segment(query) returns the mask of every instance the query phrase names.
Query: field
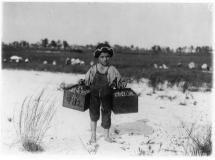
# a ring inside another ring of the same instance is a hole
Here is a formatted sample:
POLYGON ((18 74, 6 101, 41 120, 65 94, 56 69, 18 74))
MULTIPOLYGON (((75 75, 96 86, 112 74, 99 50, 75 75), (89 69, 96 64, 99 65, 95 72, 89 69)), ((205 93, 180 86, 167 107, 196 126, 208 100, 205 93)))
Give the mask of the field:
POLYGON ((2 24, 3 32, 1 46, 1 100, 1 117, 0 154, 17 159, 20 155, 24 157, 29 156, 49 159, 50 156, 57 156, 61 159, 67 156, 70 160, 82 158, 89 160, 94 158, 111 160, 116 159, 139 158, 143 159, 152 158, 195 158, 212 158, 214 154, 214 117, 213 113, 214 87, 213 81, 214 71, 213 11, 214 7, 212 2, 198 3, 157 3, 135 3, 127 2, 121 3, 113 1, 108 3, 96 2, 75 3, 71 2, 51 3, 34 3, 24 2, 2 3, 2 24), (114 52, 107 69, 107 75, 98 72, 104 70, 104 66, 97 69, 96 75, 91 69, 96 66, 102 57, 107 58, 104 54, 98 55, 99 59, 94 57, 99 53, 114 52), (89 70, 89 77, 85 76, 89 70), (115 67, 120 74, 115 72, 115 67))
MULTIPOLYGON (((166 86, 162 86, 162 90, 152 93, 152 89, 148 85, 148 79, 140 79, 139 82, 132 82, 127 85, 131 88, 139 95, 138 104, 139 108, 138 113, 117 115, 112 114, 111 136, 115 139, 115 143, 108 143, 104 140, 102 128, 100 126, 100 119, 98 123, 98 132, 97 136, 98 142, 98 147, 94 154, 101 156, 123 156, 166 155, 192 155, 201 154, 198 149, 191 150, 197 145, 191 140, 192 136, 196 136, 200 140, 208 134, 207 129, 210 128, 212 121, 212 106, 211 101, 212 97, 211 92, 205 92, 203 87, 201 91, 183 93, 181 88, 176 86, 172 88, 166 88, 166 86), (185 131, 193 131, 188 133, 185 131)), ((79 79, 84 77, 84 74, 64 73, 56 73, 37 71, 9 70, 5 68, 2 72, 2 106, 1 115, 2 121, 2 152, 16 155, 21 153, 25 154, 27 153, 23 148, 15 129, 15 125, 18 122, 15 115, 19 111, 25 98, 38 94, 43 88, 49 96, 47 100, 51 102, 54 98, 57 109, 51 123, 50 127, 41 144, 43 148, 42 154, 66 154, 71 156, 78 155, 87 155, 92 154, 87 151, 82 142, 86 142, 90 138, 89 111, 81 112, 62 107, 63 92, 58 90, 59 85, 63 80, 67 83, 76 83, 79 79)))
POLYGON ((212 112, 212 91, 212 75, 213 71, 203 71, 200 66, 204 63, 212 66, 212 59, 211 55, 198 55, 190 54, 186 55, 168 54, 162 54, 118 53, 113 57, 112 62, 119 70, 123 77, 131 79, 127 86, 135 91, 138 96, 138 113, 116 115, 112 114, 112 118, 111 135, 114 139, 115 143, 107 143, 104 139, 103 131, 98 120, 97 146, 90 150, 85 145, 90 138, 89 111, 81 112, 62 107, 63 96, 63 92, 58 89, 61 82, 72 83, 77 83, 79 79, 84 78, 84 74, 89 69, 92 58, 92 51, 76 52, 60 51, 10 49, 8 50, 3 50, 2 59, 9 59, 10 56, 15 55, 30 59, 30 63, 2 62, 2 100, 2 120, 2 148, 4 153, 27 153, 34 143, 30 141, 25 142, 26 138, 34 139, 38 139, 37 134, 45 130, 32 127, 27 123, 33 121, 33 126, 37 124, 47 124, 51 122, 47 132, 39 143, 39 147, 32 147, 42 154, 50 153, 55 154, 84 155, 95 154, 99 156, 109 155, 114 156, 177 155, 210 155, 212 151, 211 140, 212 112), (53 103, 56 108, 56 112, 54 112, 52 121, 45 118, 39 123, 35 120, 44 113, 49 115, 49 111, 45 112, 45 110, 36 108, 28 102, 26 109, 26 115, 24 115, 23 105, 27 97, 33 100, 33 104, 46 104, 46 102, 53 103), (67 57, 72 58, 78 58, 86 62, 84 65, 65 65, 65 60, 67 57), (48 96, 43 100, 34 100, 31 98, 37 95, 43 90, 48 96), (170 69, 157 69, 153 67, 154 62, 159 65, 166 64, 170 69), (187 64, 192 61, 199 65, 194 69, 188 69, 187 64), (176 66, 180 61, 183 65, 180 67, 176 66), (57 65, 52 65, 53 60, 57 61, 57 65), (43 64, 44 59, 48 61, 48 64, 43 64), (19 127, 20 133, 16 131, 18 125, 19 127), (27 129, 22 132, 22 126, 27 129), (38 109, 39 115, 35 116, 38 109), (33 107, 33 112, 29 107, 33 107), (22 123, 19 119, 23 119, 22 123))
MULTIPOLYGON (((183 54, 181 55, 172 53, 170 54, 160 54, 132 53, 120 53, 116 51, 116 55, 112 58, 112 63, 119 70, 123 77, 127 77, 133 79, 138 80, 144 77, 145 78, 155 77, 163 81, 176 82, 180 79, 181 80, 188 81, 191 85, 196 86, 200 86, 204 83, 207 83, 211 89, 212 83, 212 72, 202 72, 201 65, 205 63, 211 66, 212 64, 212 55, 208 54, 203 55, 187 54, 183 54), (155 69, 152 64, 157 64, 159 65, 165 64, 170 68, 167 70, 159 69, 155 69), (190 70, 187 66, 191 61, 197 64, 197 68, 190 70), (182 63, 182 67, 177 67, 177 63, 182 63)), ((69 73, 86 73, 90 66, 90 61, 94 60, 92 54, 93 50, 86 50, 82 52, 51 50, 22 49, 12 49, 3 49, 2 55, 2 59, 6 58, 8 60, 10 56, 15 55, 30 59, 30 63, 16 63, 2 62, 2 68, 4 69, 8 68, 15 69, 36 70, 41 71, 62 72, 69 73), (72 58, 78 58, 84 61, 86 65, 65 65, 65 60, 67 57, 72 58), (56 67, 52 65, 54 59, 57 63, 56 67), (44 60, 48 61, 48 64, 43 64, 44 60)))

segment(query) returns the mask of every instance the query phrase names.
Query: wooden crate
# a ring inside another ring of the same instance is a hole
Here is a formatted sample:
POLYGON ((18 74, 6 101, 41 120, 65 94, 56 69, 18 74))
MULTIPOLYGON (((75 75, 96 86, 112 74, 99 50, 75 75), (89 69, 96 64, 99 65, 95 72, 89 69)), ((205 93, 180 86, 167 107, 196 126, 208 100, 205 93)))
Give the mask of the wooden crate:
POLYGON ((78 85, 76 85, 70 88, 71 89, 66 89, 64 90, 63 101, 63 107, 65 107, 76 110, 84 112, 85 111, 89 108, 90 102, 90 90, 88 89, 84 86, 78 85), (81 87, 87 92, 83 94, 82 94, 76 90, 77 88, 77 87, 81 87))
POLYGON ((131 89, 129 88, 125 88, 123 89, 118 89, 114 90, 113 95, 113 104, 112 109, 115 114, 120 114, 133 113, 137 113, 138 111, 138 98, 137 94, 131 89))

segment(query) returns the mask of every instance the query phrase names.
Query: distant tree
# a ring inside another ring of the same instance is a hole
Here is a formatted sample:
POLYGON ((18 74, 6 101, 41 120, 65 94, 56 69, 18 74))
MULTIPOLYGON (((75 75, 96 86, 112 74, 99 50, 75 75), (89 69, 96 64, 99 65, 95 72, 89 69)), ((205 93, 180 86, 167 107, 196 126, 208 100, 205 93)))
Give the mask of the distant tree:
POLYGON ((20 45, 18 41, 14 41, 13 43, 12 41, 12 46, 16 48, 20 47, 20 45))
POLYGON ((140 50, 138 46, 136 46, 135 49, 137 51, 139 51, 140 50))
POLYGON ((212 47, 209 47, 208 45, 208 53, 211 54, 212 54, 212 47))
POLYGON ((194 51, 195 50, 193 45, 191 45, 190 48, 190 52, 193 53, 194 51))
POLYGON ((10 44, 9 44, 2 42, 2 49, 9 47, 10 47, 10 44))
POLYGON ((116 44, 114 45, 114 49, 119 50, 123 49, 122 48, 120 45, 116 44))
POLYGON ((201 47, 199 46, 197 46, 195 50, 196 53, 200 53, 201 51, 201 47))
POLYGON ((29 45, 31 49, 32 48, 37 49, 42 47, 41 43, 39 42, 35 42, 37 43, 32 43, 29 45))
POLYGON ((30 48, 37 48, 36 44, 35 43, 31 43, 30 46, 30 48))
POLYGON ((168 47, 162 47, 161 50, 162 54, 166 54, 170 52, 170 48, 168 47))
POLYGON ((171 51, 170 47, 166 47, 166 52, 169 52, 167 53, 171 52, 171 51))
POLYGON ((205 54, 210 54, 212 50, 211 50, 209 46, 203 46, 202 48, 202 52, 205 54))
POLYGON ((62 46, 62 44, 61 40, 57 40, 57 47, 59 50, 62 46))
POLYGON ((86 47, 88 49, 94 49, 96 47, 91 44, 87 44, 86 47))
POLYGON ((182 53, 183 50, 182 47, 178 47, 176 50, 176 53, 182 53))
POLYGON ((64 40, 63 43, 63 48, 65 49, 69 47, 69 46, 68 42, 64 40))
POLYGON ((199 54, 211 54, 212 52, 212 48, 208 46, 197 46, 195 50, 196 53, 199 54))
POLYGON ((29 48, 29 43, 26 41, 21 41, 20 43, 20 47, 25 48, 29 48))
POLYGON ((113 47, 115 51, 121 53, 122 51, 122 46, 121 46, 117 44, 116 43, 113 47))
POLYGON ((49 46, 48 45, 49 42, 47 38, 43 39, 41 41, 42 48, 43 47, 45 48, 49 46))
POLYGON ((161 52, 161 47, 158 45, 154 45, 153 47, 152 45, 151 51, 152 49, 153 53, 156 53, 157 54, 161 52))
POLYGON ((187 53, 188 51, 187 50, 187 46, 183 46, 185 47, 182 47, 182 53, 187 53))
POLYGON ((50 47, 52 48, 56 48, 57 46, 57 44, 53 39, 50 43, 50 47))

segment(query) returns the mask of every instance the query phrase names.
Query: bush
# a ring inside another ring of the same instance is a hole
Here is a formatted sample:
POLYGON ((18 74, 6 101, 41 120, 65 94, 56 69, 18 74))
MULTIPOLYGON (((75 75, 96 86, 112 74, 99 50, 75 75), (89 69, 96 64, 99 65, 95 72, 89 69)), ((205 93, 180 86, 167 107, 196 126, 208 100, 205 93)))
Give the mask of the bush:
POLYGON ((149 84, 153 89, 153 93, 155 93, 155 91, 159 84, 163 84, 164 83, 164 79, 163 81, 161 73, 157 72, 156 72, 152 74, 151 75, 149 79, 149 84))

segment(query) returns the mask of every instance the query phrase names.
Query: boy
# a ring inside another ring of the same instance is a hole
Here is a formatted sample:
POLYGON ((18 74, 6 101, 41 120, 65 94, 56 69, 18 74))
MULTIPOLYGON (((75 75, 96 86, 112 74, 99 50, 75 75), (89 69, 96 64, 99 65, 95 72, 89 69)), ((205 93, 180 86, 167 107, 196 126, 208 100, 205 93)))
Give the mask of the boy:
POLYGON ((100 105, 101 107, 101 111, 102 121, 101 125, 104 129, 105 135, 105 140, 109 142, 113 142, 111 138, 110 139, 109 131, 111 124, 111 119, 112 97, 112 86, 116 79, 117 83, 116 81, 117 84, 121 78, 120 74, 119 73, 116 68, 110 65, 110 59, 113 55, 113 50, 108 44, 104 43, 100 43, 96 48, 95 53, 94 51, 94 56, 97 60, 97 64, 96 64, 90 68, 85 77, 85 85, 90 86, 91 93, 89 110, 90 114, 91 122, 91 130, 92 134, 91 136, 90 143, 92 143, 96 142, 96 132, 97 122, 100 116, 100 105))
MULTIPOLYGON (((91 138, 89 142, 91 143, 95 143, 96 141, 96 135, 97 121, 99 120, 100 116, 100 105, 101 107, 101 113, 102 121, 101 125, 104 129, 105 135, 105 140, 108 142, 113 142, 113 141, 110 136, 109 131, 111 124, 111 119, 112 97, 112 87, 113 85, 118 86, 119 82, 121 79, 120 73, 118 71, 115 67, 110 65, 110 60, 114 53, 112 48, 108 44, 104 43, 99 43, 94 52, 94 56, 97 60, 97 64, 93 65, 88 71, 85 76, 85 85, 90 87, 91 94, 90 95, 90 102, 89 111, 91 122, 91 138)), ((70 86, 69 85, 61 84, 61 88, 65 88, 70 86)))

